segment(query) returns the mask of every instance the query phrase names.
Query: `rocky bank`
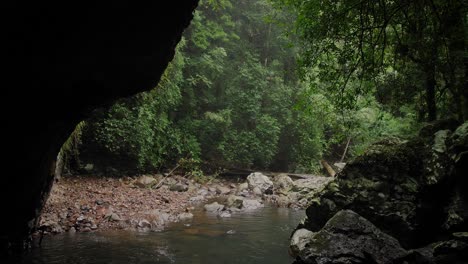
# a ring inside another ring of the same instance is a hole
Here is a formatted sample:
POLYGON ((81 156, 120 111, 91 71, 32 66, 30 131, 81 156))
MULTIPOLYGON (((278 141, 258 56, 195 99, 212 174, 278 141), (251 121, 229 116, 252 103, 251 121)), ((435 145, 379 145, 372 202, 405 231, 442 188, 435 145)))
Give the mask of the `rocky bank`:
POLYGON ((332 178, 316 176, 302 179, 293 180, 286 174, 279 174, 267 176, 259 172, 251 173, 244 181, 214 178, 208 184, 200 184, 186 178, 176 175, 168 177, 161 175, 143 175, 138 177, 112 178, 85 176, 76 176, 62 178, 54 185, 41 217, 40 224, 36 232, 36 236, 66 232, 91 232, 99 230, 120 229, 129 229, 139 231, 161 231, 168 223, 182 221, 191 221, 194 216, 191 212, 196 207, 203 207, 207 214, 216 214, 220 217, 229 217, 233 214, 253 210, 264 207, 265 203, 285 207, 304 208, 314 193, 322 190, 332 178))
POLYGON ((291 241, 290 254, 296 258, 297 263, 468 263, 468 122, 458 127, 455 121, 441 121, 423 128, 418 137, 408 141, 389 139, 374 144, 367 152, 350 163, 322 190, 314 194, 306 211, 307 217, 292 235, 291 241))

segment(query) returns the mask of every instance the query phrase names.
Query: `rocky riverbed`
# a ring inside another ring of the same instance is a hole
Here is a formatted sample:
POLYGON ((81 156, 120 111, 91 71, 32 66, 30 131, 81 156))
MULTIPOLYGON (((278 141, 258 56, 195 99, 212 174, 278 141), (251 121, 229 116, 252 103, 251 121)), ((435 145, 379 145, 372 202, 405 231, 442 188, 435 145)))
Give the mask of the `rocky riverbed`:
POLYGON ((97 230, 124 229, 143 231, 161 231, 168 223, 188 220, 193 218, 192 210, 197 206, 203 206, 206 212, 210 214, 216 214, 220 217, 229 217, 233 214, 257 209, 263 207, 266 202, 282 207, 305 208, 315 193, 321 191, 333 178, 316 176, 294 180, 286 174, 265 175, 257 171, 249 175, 246 180, 241 182, 224 179, 213 178, 211 182, 206 184, 200 184, 180 176, 146 175, 116 179, 112 178, 85 176, 64 177, 55 183, 41 217, 37 235, 67 232, 92 232, 97 230))

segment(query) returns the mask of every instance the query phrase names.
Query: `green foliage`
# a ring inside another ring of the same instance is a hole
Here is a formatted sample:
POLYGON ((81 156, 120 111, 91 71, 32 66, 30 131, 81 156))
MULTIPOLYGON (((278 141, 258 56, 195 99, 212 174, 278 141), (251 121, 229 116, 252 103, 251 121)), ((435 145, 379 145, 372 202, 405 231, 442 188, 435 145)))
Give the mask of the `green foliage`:
MULTIPOLYGON (((416 130, 420 109, 415 102, 424 98, 423 89, 407 87, 419 87, 418 76, 424 72, 413 64, 404 64, 392 57, 397 46, 381 50, 376 46, 389 42, 375 35, 379 29, 366 30, 362 40, 375 42, 374 46, 359 46, 361 39, 355 37, 361 25, 356 20, 359 16, 351 2, 284 0, 269 1, 265 0, 203 0, 200 4, 189 27, 177 49, 177 53, 155 89, 117 102, 107 109, 101 109, 89 120, 83 134, 82 158, 100 166, 142 172, 172 168, 177 164, 191 177, 199 181, 208 181, 204 172, 216 172, 223 168, 244 168, 302 172, 319 171, 319 159, 339 160, 347 142, 351 142, 347 157, 352 157, 362 152, 372 142, 387 136, 409 136, 416 130)), ((388 32, 388 38, 395 36, 388 32)))
POLYGON ((372 92, 372 86, 362 82, 374 81, 380 87, 379 78, 388 75, 400 82, 400 86, 396 89, 399 94, 403 89, 407 95, 406 100, 417 106, 420 119, 435 120, 438 112, 446 114, 456 114, 461 119, 467 119, 467 94, 463 88, 466 77, 466 65, 462 62, 466 56, 466 29, 466 5, 463 1, 427 0, 407 1, 403 0, 391 1, 375 1, 371 0, 357 1, 340 0, 336 1, 308 0, 272 0, 278 8, 289 7, 296 15, 296 31, 302 41, 303 50, 302 55, 303 74, 308 75, 312 71, 312 79, 316 79, 327 91, 338 107, 349 109, 356 106, 358 97, 372 92))

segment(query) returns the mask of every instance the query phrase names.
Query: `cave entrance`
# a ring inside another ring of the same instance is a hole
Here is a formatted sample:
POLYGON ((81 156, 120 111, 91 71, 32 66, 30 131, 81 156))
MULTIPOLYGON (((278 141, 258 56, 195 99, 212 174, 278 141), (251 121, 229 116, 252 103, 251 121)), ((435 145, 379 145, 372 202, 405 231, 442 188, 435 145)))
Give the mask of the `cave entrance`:
MULTIPOLYGON (((55 183, 43 211, 36 235, 46 250, 33 251, 32 258, 48 260, 47 251, 56 248, 64 249, 60 254, 71 254, 66 239, 71 239, 81 253, 103 245, 98 243, 102 239, 110 239, 110 244, 125 240, 131 252, 146 235, 173 244, 165 249, 163 245, 144 239, 161 259, 167 249, 170 255, 176 245, 190 239, 213 250, 210 254, 228 254, 228 248, 214 247, 220 243, 235 243, 249 241, 230 254, 240 255, 245 251, 253 252, 259 243, 268 243, 268 252, 280 252, 279 255, 257 252, 255 256, 270 263, 291 261, 287 253, 288 235, 303 215, 304 199, 300 194, 291 199, 285 193, 292 188, 295 180, 303 180, 305 174, 315 170, 320 162, 313 150, 318 144, 301 144, 300 136, 314 137, 313 133, 305 132, 312 124, 312 120, 302 122, 303 116, 292 108, 304 88, 295 71, 297 49, 287 46, 291 40, 284 38, 286 29, 275 22, 291 20, 290 15, 274 9, 269 2, 264 0, 233 3, 201 3, 176 49, 175 55, 155 88, 149 91, 121 99, 93 111, 86 120, 79 123, 58 154, 55 170, 55 183), (307 158, 299 159, 298 149, 307 149, 314 162, 306 162, 307 158), (172 234, 180 240, 164 238, 165 231, 172 234), (271 171, 295 171, 294 176, 271 171), (265 21, 268 16, 277 16, 276 21, 265 21), (108 238, 101 236, 101 232, 114 233, 108 238), (121 229, 139 231, 131 233, 125 231, 113 232, 121 229), (78 247, 87 244, 85 251, 78 247), (53 237, 46 235, 64 233, 53 237)), ((178 250, 194 254, 203 250, 196 242, 186 247, 194 248, 193 252, 185 248, 178 250)), ((327 177, 321 181, 315 185, 325 184, 327 177)), ((98 257, 106 254, 92 251, 98 257)), ((121 254, 130 255, 126 249, 121 254)))

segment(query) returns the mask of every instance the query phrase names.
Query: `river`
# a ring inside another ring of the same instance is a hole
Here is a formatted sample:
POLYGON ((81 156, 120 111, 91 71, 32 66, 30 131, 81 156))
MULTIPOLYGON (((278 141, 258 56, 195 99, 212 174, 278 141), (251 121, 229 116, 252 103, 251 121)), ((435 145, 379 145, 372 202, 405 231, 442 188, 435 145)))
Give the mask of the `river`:
POLYGON ((251 212, 235 213, 229 218, 222 218, 196 210, 194 219, 190 222, 172 224, 162 232, 145 232, 123 231, 65 234, 46 237, 43 241, 41 247, 33 250, 25 259, 23 263, 89 264, 106 263, 136 263, 140 264, 149 263, 198 263, 202 264, 217 263, 233 264, 238 263, 246 264, 255 263, 290 263, 294 260, 287 254, 289 238, 292 231, 305 215, 304 211, 300 211, 283 208, 267 207, 251 212))

